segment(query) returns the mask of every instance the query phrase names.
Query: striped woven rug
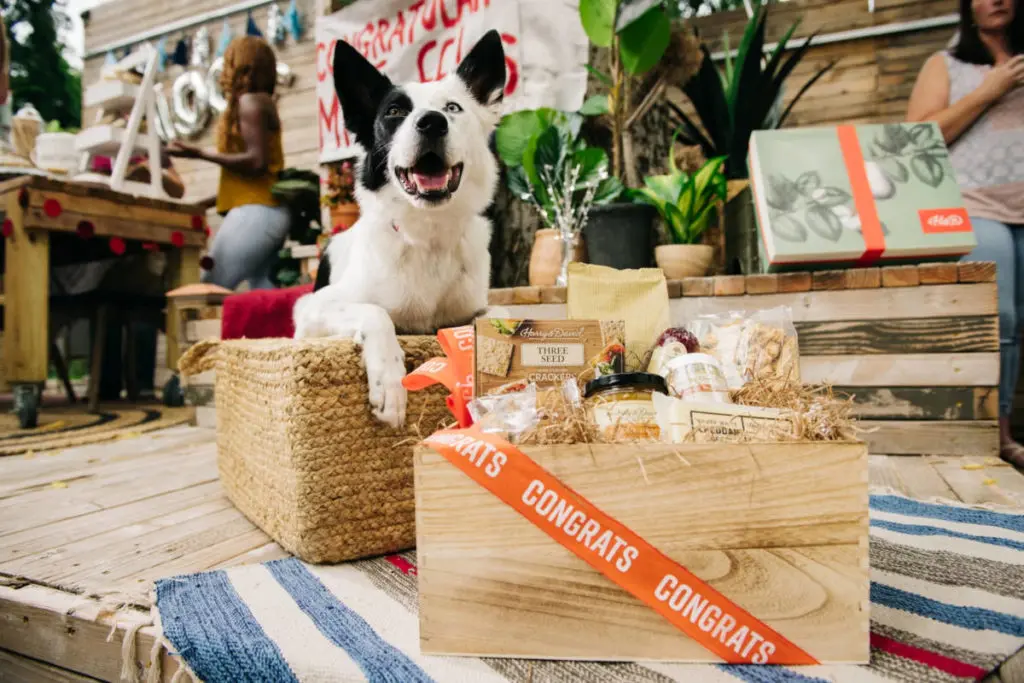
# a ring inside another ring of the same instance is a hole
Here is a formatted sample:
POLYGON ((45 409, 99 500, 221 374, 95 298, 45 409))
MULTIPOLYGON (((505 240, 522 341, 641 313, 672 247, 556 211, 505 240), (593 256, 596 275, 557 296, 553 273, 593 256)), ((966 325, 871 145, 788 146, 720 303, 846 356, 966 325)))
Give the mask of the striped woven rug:
POLYGON ((1024 645, 1024 515, 914 501, 897 495, 875 495, 871 497, 872 663, 868 666, 779 667, 567 662, 435 657, 419 654, 415 554, 407 553, 342 565, 317 567, 291 559, 167 579, 158 583, 156 608, 166 638, 195 675, 208 683, 361 681, 492 683, 515 682, 661 683, 671 681, 850 681, 963 681, 981 678, 1024 645))

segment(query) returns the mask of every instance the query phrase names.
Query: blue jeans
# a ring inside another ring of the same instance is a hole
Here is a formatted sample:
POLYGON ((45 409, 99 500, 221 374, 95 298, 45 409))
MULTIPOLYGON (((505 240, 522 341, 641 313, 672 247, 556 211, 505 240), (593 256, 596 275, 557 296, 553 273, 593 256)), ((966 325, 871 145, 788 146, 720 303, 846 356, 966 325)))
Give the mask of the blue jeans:
POLYGON ((1019 324, 1024 321, 1024 225, 1008 225, 991 219, 970 217, 979 246, 961 260, 995 262, 997 267, 998 305, 1000 329, 1000 370, 999 403, 1000 416, 1010 416, 1020 368, 1019 324))
POLYGON ((271 278, 273 268, 277 261, 277 255, 289 233, 290 215, 286 207, 274 207, 259 205, 245 205, 229 210, 210 244, 209 255, 213 260, 212 270, 202 272, 201 280, 233 290, 243 281, 248 281, 251 289, 273 289, 274 284, 271 278))

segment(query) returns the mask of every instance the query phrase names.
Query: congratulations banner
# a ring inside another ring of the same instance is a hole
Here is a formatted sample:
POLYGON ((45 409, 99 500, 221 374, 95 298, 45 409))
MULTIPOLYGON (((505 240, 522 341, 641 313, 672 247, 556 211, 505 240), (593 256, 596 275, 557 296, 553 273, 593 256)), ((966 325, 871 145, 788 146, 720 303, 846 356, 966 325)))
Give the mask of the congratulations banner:
POLYGON ((352 45, 395 83, 436 81, 454 73, 461 60, 486 32, 495 28, 502 36, 507 68, 505 111, 546 106, 573 111, 581 106, 586 86, 587 41, 580 24, 576 0, 377 0, 373 2, 357 2, 329 16, 317 19, 316 36, 317 120, 321 163, 357 156, 359 150, 346 128, 334 84, 333 57, 335 43, 340 39, 352 45))

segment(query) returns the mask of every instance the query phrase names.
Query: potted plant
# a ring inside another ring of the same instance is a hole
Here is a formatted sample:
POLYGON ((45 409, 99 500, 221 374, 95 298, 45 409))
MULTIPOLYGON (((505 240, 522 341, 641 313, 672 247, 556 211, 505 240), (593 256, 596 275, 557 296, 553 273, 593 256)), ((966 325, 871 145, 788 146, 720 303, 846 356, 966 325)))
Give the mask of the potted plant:
POLYGON ((655 247, 656 264, 665 272, 668 279, 705 276, 711 268, 714 251, 712 246, 698 243, 704 232, 715 219, 717 206, 726 199, 726 179, 723 169, 724 155, 710 159, 691 175, 679 170, 670 152, 669 159, 670 174, 645 177, 645 187, 631 192, 635 200, 649 204, 655 208, 665 222, 672 243, 655 247))
MULTIPOLYGON (((282 170, 277 181, 271 188, 271 195, 290 212, 290 224, 288 241, 301 245, 315 245, 322 232, 320 208, 322 200, 320 196, 320 179, 316 173, 308 170, 292 168, 282 170)), ((292 255, 291 246, 286 246, 278 252, 277 263, 274 268, 273 281, 281 288, 301 283, 302 268, 299 260, 292 255)))
MULTIPOLYGON (((591 207, 611 202, 621 194, 622 187, 617 178, 609 175, 609 161, 605 150, 589 146, 579 136, 584 116, 578 113, 567 113, 545 108, 515 112, 503 118, 496 132, 496 148, 506 168, 506 180, 511 193, 535 208, 551 233, 537 235, 546 241, 553 238, 559 243, 557 269, 542 268, 531 262, 531 284, 565 284, 569 262, 579 257, 581 249, 580 237, 591 207), (557 272, 552 283, 540 273, 545 269, 557 272)), ((545 242, 537 241, 535 250, 545 242)))
POLYGON ((797 47, 791 48, 789 43, 799 25, 799 20, 792 24, 769 54, 765 54, 764 43, 768 9, 757 0, 734 58, 726 39, 726 57, 720 70, 712 60, 707 45, 701 45, 704 59, 696 75, 681 87, 693 107, 693 114, 689 114, 673 102, 667 102, 683 132, 683 143, 699 146, 706 159, 725 155, 725 174, 728 180, 724 221, 725 267, 730 272, 756 272, 758 257, 756 225, 749 188, 747 159, 750 138, 753 131, 779 128, 785 123, 796 104, 812 85, 833 68, 836 62, 830 62, 815 71, 797 91, 787 106, 782 107, 785 81, 805 56, 816 34, 812 34, 797 47))
POLYGON ((352 160, 347 159, 336 163, 327 164, 327 176, 321 200, 323 205, 329 207, 331 232, 336 233, 351 228, 359 218, 359 208, 355 196, 355 168, 352 160))
POLYGON ((796 104, 808 89, 836 64, 832 61, 816 71, 802 86, 787 106, 782 110, 783 87, 786 80, 805 55, 816 34, 812 34, 798 47, 789 50, 786 46, 801 22, 795 21, 778 42, 771 54, 765 56, 764 41, 768 10, 759 0, 755 0, 753 14, 747 24, 735 57, 731 58, 726 37, 726 56, 721 72, 712 59, 707 44, 700 45, 705 58, 695 76, 680 86, 693 106, 699 125, 675 103, 668 102, 682 131, 681 140, 687 144, 700 146, 706 159, 725 155, 725 174, 728 180, 744 180, 748 177, 747 156, 751 133, 755 130, 774 129, 782 126, 796 104))
MULTIPOLYGON (((606 116, 610 121, 612 174, 626 185, 635 172, 632 162, 629 129, 660 95, 661 88, 651 88, 648 96, 643 96, 634 86, 637 78, 650 71, 659 63, 673 39, 671 20, 679 15, 679 3, 667 0, 580 0, 579 11, 582 25, 593 46, 608 49, 608 73, 588 67, 597 80, 607 88, 607 93, 589 98, 582 109, 583 113, 606 116)), ((649 205, 633 202, 610 202, 593 208, 586 227, 588 254, 591 262, 618 268, 638 268, 650 265, 654 237, 653 222, 655 214, 649 205)))

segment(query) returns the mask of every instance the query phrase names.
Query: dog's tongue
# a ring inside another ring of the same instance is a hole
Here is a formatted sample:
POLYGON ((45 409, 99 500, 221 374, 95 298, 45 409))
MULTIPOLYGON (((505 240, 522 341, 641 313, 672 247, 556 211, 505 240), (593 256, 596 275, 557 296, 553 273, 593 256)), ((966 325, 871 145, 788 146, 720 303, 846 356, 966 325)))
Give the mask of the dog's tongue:
POLYGON ((446 171, 441 173, 429 174, 414 172, 414 178, 417 185, 421 191, 436 191, 446 189, 448 180, 448 173, 446 171))

